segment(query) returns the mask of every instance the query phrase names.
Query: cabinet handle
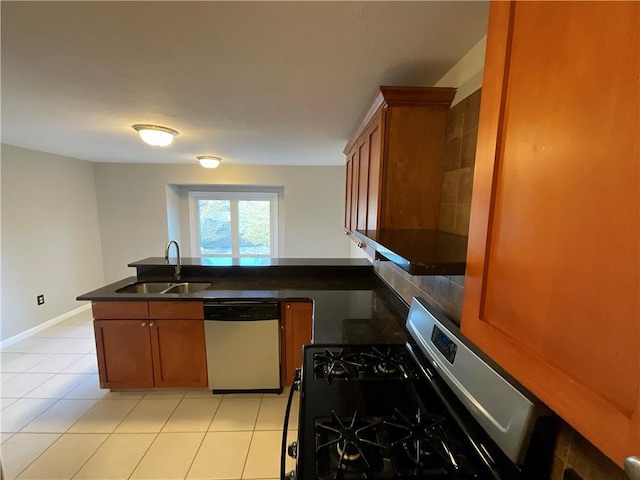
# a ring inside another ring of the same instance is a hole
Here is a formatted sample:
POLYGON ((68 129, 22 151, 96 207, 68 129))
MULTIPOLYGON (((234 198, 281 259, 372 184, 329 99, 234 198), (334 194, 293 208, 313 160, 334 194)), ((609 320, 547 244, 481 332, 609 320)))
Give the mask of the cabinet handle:
POLYGON ((152 321, 153 322, 149 322, 149 326, 152 327, 154 326, 154 322, 152 321))
POLYGON ((142 322, 141 325, 141 327, 145 327, 146 326, 146 322, 142 322))
POLYGON ((286 307, 287 309, 291 309, 291 305, 289 304, 287 304, 286 307))
POLYGON ((631 456, 626 458, 624 463, 625 469, 627 474, 631 480, 640 480, 640 457, 636 456, 631 456))

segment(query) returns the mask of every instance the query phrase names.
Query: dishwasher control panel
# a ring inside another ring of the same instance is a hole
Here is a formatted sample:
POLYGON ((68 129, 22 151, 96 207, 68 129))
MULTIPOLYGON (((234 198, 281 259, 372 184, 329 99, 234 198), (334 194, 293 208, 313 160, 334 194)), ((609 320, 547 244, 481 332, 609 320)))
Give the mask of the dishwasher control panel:
POLYGON ((225 303, 204 303, 204 316, 205 320, 223 321, 253 321, 277 319, 280 317, 280 310, 278 302, 229 302, 225 303))

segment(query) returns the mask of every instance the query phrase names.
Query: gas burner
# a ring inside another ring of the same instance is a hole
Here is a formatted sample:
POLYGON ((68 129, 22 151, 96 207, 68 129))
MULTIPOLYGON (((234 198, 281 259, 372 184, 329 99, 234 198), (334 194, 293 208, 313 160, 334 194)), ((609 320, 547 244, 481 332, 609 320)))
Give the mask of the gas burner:
POLYGON ((362 457, 357 447, 353 444, 345 440, 336 443, 336 449, 339 456, 345 463, 355 461, 362 457))
POLYGON ((393 353, 394 349, 388 348, 384 352, 376 347, 372 347, 371 352, 365 352, 361 353, 361 357, 366 369, 371 371, 376 376, 387 378, 408 378, 408 374, 407 359, 403 354, 393 353))
POLYGON ((318 478, 325 480, 338 479, 348 480, 353 479, 366 479, 382 471, 384 467, 383 453, 387 448, 380 443, 378 437, 383 423, 375 419, 359 419, 357 411, 349 418, 342 419, 332 410, 331 417, 318 419, 316 423, 316 456, 318 460, 316 464, 318 478))
POLYGON ((318 353, 314 354, 314 371, 317 378, 326 378, 328 384, 335 378, 342 378, 347 380, 357 378, 362 364, 358 355, 351 353, 345 354, 343 348, 336 352, 325 348, 324 353, 318 353))
POLYGON ((460 471, 460 462, 454 453, 446 433, 445 417, 423 412, 419 407, 417 412, 409 418, 396 409, 391 421, 384 422, 391 433, 391 448, 396 459, 394 463, 401 474, 423 475, 427 476, 460 471))

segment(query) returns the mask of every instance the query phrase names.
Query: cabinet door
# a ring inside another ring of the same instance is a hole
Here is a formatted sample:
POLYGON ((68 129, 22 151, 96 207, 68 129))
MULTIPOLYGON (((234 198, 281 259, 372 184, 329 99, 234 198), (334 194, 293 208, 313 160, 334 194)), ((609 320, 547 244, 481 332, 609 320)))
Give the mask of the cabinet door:
POLYGON ((493 2, 491 6, 474 183, 462 328, 464 333, 608 456, 620 464, 627 455, 640 455, 640 319, 639 145, 639 2, 493 2))
POLYGON ((352 190, 351 192, 352 184, 352 179, 353 163, 350 156, 348 156, 346 166, 346 177, 345 200, 345 213, 344 222, 345 232, 349 233, 352 231, 351 224, 351 210, 352 206, 351 204, 352 190))
POLYGON ((368 178, 366 220, 364 229, 369 230, 375 230, 378 228, 380 207, 379 203, 381 198, 383 158, 382 160, 384 142, 383 137, 383 129, 384 115, 387 109, 381 109, 374 118, 369 126, 364 132, 368 145, 368 178))
POLYGON ((102 388, 151 388, 154 384, 151 347, 151 341, 149 333, 148 321, 144 319, 128 320, 95 320, 94 324, 100 384, 102 388))
POLYGON ((364 136, 359 141, 357 145, 359 164, 358 186, 357 203, 357 218, 356 229, 362 231, 367 229, 367 215, 369 183, 369 153, 370 147, 368 137, 364 136))
POLYGON ((351 189, 350 216, 351 214, 350 224, 351 230, 357 229, 358 205, 358 190, 359 174, 360 168, 357 145, 356 145, 350 154, 351 172, 351 189))
POLYGON ((156 387, 207 387, 207 377, 206 351, 203 320, 150 320, 151 341, 153 356, 153 368, 156 387))
POLYGON ((285 352, 285 380, 284 384, 290 385, 294 375, 295 369, 302 365, 303 353, 303 346, 308 345, 312 343, 312 311, 313 307, 311 302, 286 302, 284 310, 285 352))

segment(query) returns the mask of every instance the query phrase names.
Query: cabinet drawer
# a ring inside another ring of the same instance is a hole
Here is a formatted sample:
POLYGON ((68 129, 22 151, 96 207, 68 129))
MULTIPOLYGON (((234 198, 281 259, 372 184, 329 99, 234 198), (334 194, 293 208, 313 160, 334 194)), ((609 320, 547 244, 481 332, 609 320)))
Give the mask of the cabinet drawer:
POLYGON ((204 319, 203 302, 181 301, 155 301, 153 302, 149 302, 149 318, 156 319, 204 319))
POLYGON ((93 315, 94 319, 145 319, 149 318, 149 313, 148 302, 142 301, 128 301, 126 302, 92 302, 93 315))

